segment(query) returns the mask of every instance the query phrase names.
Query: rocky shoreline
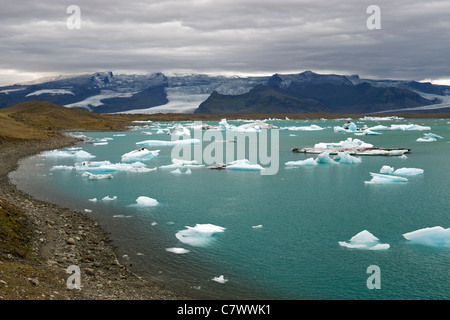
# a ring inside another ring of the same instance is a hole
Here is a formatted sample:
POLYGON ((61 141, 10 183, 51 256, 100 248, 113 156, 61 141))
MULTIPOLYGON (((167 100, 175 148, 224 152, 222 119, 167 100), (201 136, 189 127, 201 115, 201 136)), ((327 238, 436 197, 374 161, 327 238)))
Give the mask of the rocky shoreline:
POLYGON ((60 136, 44 140, 28 141, 0 141, 0 210, 3 219, 8 219, 0 227, 8 225, 13 220, 14 224, 9 235, 6 228, 0 229, 7 241, 0 239, 7 245, 0 248, 0 299, 9 300, 35 300, 39 299, 52 300, 170 300, 189 299, 165 288, 163 283, 154 282, 140 278, 119 261, 115 253, 115 249, 104 230, 94 221, 82 213, 38 200, 19 190, 9 181, 8 173, 16 169, 20 159, 44 151, 70 146, 79 140, 69 137, 60 136), (67 283, 71 274, 67 273, 68 266, 79 266, 80 274, 80 289, 69 289, 67 283), (9 240, 20 240, 20 250, 14 250, 14 245, 8 243, 9 240), (16 239, 18 233, 25 239, 16 239))

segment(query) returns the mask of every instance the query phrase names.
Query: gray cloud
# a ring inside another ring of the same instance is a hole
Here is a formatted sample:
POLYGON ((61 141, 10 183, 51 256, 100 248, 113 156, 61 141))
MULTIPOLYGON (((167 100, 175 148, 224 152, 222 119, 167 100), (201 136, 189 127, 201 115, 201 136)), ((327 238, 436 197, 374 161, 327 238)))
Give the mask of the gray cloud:
POLYGON ((350 74, 359 74, 364 77, 407 79, 429 79, 450 78, 450 71, 446 60, 450 47, 450 2, 442 0, 429 2, 405 0, 392 1, 382 0, 376 2, 348 0, 315 1, 303 0, 238 0, 106 1, 22 1, 2 0, 0 14, 0 84, 11 82, 16 78, 37 73, 73 74, 103 70, 123 70, 140 73, 182 71, 207 72, 248 73, 300 72, 306 70, 350 74), (366 27, 367 7, 376 3, 381 9, 381 30, 370 30, 366 27), (81 10, 81 30, 69 30, 66 26, 67 6, 77 4, 81 10))

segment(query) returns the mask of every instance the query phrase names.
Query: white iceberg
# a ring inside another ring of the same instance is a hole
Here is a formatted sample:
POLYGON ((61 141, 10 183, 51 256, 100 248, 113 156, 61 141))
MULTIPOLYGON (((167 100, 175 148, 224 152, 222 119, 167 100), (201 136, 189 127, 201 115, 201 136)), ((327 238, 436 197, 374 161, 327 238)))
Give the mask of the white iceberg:
POLYGON ((311 157, 312 158, 310 158, 303 160, 293 161, 289 161, 285 163, 285 166, 316 166, 317 164, 317 163, 315 159, 311 157))
POLYGON ((191 135, 190 130, 182 126, 178 125, 174 127, 172 132, 171 135, 176 136, 189 136, 191 135))
POLYGON ((366 143, 359 139, 346 138, 348 139, 339 142, 325 143, 319 143, 314 145, 314 148, 372 148, 373 146, 372 144, 366 143))
POLYGON ((96 158, 93 155, 83 150, 69 150, 65 151, 59 150, 54 150, 50 151, 46 151, 41 153, 41 156, 47 157, 62 158, 81 158, 85 159, 96 158))
POLYGON ((258 164, 252 164, 249 160, 245 159, 240 159, 242 160, 237 160, 230 162, 227 166, 227 168, 231 170, 250 171, 256 171, 263 170, 264 168, 258 164))
POLYGON ((195 227, 186 226, 187 229, 178 232, 174 235, 178 240, 186 244, 193 246, 206 246, 211 243, 214 239, 214 234, 224 232, 225 228, 216 225, 210 224, 196 224, 195 227))
POLYGON ((81 175, 88 178, 90 180, 98 180, 107 179, 111 179, 113 178, 112 174, 93 174, 89 172, 85 172, 81 175))
POLYGON ((160 150, 156 150, 150 151, 144 147, 137 150, 134 150, 130 152, 123 154, 121 158, 123 163, 124 162, 145 161, 146 161, 150 160, 159 155, 160 150))
POLYGON ((408 178, 400 177, 392 175, 384 174, 370 173, 371 177, 373 178, 369 181, 365 181, 365 184, 388 184, 395 183, 399 184, 403 183, 408 182, 408 178))
POLYGON ((116 163, 114 164, 109 161, 87 161, 75 165, 75 169, 79 171, 87 171, 92 173, 101 174, 109 173, 117 171, 131 172, 144 173, 158 170, 155 168, 148 168, 145 164, 141 162, 127 163, 116 163))
POLYGON ((65 171, 71 171, 75 169, 75 167, 74 166, 60 165, 56 165, 52 167, 51 166, 50 171, 62 170, 65 171))
POLYGON ((214 277, 212 280, 222 284, 226 283, 229 280, 225 279, 223 275, 218 276, 220 277, 214 277))
POLYGON ((427 245, 443 247, 450 247, 450 228, 446 229, 440 226, 436 226, 434 227, 430 227, 421 229, 407 233, 403 234, 404 238, 412 242, 427 245))
POLYGON ((158 201, 155 199, 149 197, 143 196, 139 196, 136 200, 137 205, 139 206, 146 207, 150 207, 158 205, 158 201))
POLYGON ((317 125, 311 125, 309 126, 297 126, 281 127, 280 130, 298 131, 318 131, 323 130, 325 129, 317 125))
POLYGON ((424 170, 419 168, 401 168, 396 170, 392 173, 395 175, 408 176, 416 175, 420 175, 424 173, 424 170))
POLYGON ((194 138, 192 139, 182 139, 170 141, 162 140, 149 140, 141 141, 136 143, 137 145, 148 146, 155 146, 159 147, 160 146, 167 146, 186 145, 190 145, 199 144, 201 140, 194 138))
POLYGON ((385 174, 393 174, 394 172, 394 168, 386 165, 385 165, 380 169, 380 173, 385 174))
POLYGON ((356 249, 375 250, 385 250, 390 248, 390 244, 385 244, 379 243, 379 239, 372 234, 368 230, 363 230, 354 236, 347 242, 342 241, 338 242, 340 246, 356 249))
POLYGON ((390 127, 379 125, 373 127, 367 128, 370 130, 378 131, 383 130, 405 131, 418 131, 431 130, 431 127, 427 126, 422 126, 415 124, 392 124, 390 127))
POLYGON ((111 196, 104 196, 106 197, 102 198, 102 201, 112 201, 117 199, 117 196, 109 197, 111 196))
POLYGON ((190 252, 191 251, 183 248, 178 248, 174 247, 172 248, 166 248, 165 250, 169 252, 171 252, 177 254, 185 254, 190 252))
POLYGON ((432 142, 437 141, 437 139, 432 137, 424 137, 416 139, 417 142, 432 142))

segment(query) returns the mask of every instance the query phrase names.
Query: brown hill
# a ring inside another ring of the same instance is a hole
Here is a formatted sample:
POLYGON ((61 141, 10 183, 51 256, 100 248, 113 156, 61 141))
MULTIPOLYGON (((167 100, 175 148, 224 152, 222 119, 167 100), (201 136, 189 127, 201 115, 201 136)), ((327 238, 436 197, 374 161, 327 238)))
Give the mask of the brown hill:
POLYGON ((99 131, 124 130, 126 126, 131 125, 133 120, 141 118, 143 116, 129 115, 102 115, 75 108, 68 108, 52 103, 41 101, 31 101, 18 104, 9 108, 0 109, 0 136, 4 139, 44 139, 51 136, 59 135, 61 131, 99 131))

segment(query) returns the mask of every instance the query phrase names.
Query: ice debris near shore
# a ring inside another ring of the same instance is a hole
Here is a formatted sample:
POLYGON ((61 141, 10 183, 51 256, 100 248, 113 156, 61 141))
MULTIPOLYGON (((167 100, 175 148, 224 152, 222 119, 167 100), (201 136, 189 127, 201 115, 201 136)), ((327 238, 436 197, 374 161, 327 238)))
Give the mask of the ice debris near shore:
POLYGON ((185 254, 190 252, 191 251, 183 248, 172 247, 174 248, 166 248, 165 250, 169 252, 171 252, 177 254, 185 254))
POLYGON ((206 246, 211 243, 214 239, 214 234, 224 232, 226 228, 211 224, 196 224, 195 227, 186 226, 187 229, 179 231, 175 235, 176 238, 183 243, 193 246, 200 246, 198 247, 206 246))
POLYGON ((151 151, 144 147, 141 148, 124 154, 121 156, 122 162, 149 161, 150 160, 159 155, 160 150, 155 150, 151 151))
POLYGON ((450 247, 450 228, 446 229, 440 226, 433 227, 429 227, 410 232, 403 234, 404 238, 412 242, 426 245, 442 247, 450 247))
POLYGON ((385 250, 390 248, 390 245, 388 244, 379 243, 379 239, 367 230, 363 230, 354 236, 347 242, 343 241, 339 241, 339 245, 345 247, 354 249, 375 250, 385 250))
POLYGON ((219 283, 223 284, 227 282, 228 280, 223 277, 225 276, 221 275, 218 277, 214 277, 212 280, 219 283))
POLYGON ((113 178, 112 174, 93 174, 89 172, 86 172, 81 175, 84 177, 88 177, 89 180, 96 180, 111 179, 113 178))

